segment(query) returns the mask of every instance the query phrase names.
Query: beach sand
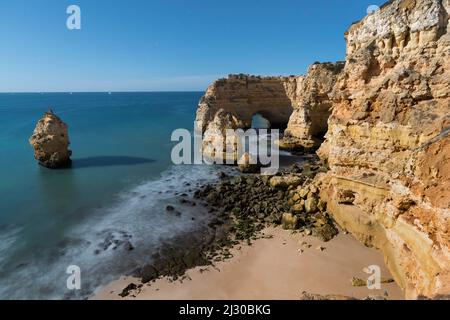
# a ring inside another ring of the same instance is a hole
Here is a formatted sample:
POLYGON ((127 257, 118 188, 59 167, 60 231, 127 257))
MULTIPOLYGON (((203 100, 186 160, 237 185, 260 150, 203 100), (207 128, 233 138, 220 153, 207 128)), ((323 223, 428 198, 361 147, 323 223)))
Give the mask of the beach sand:
MULTIPOLYGON (((382 284, 381 290, 370 290, 366 287, 353 287, 350 280, 354 277, 366 280, 369 275, 363 272, 364 268, 373 265, 380 266, 383 278, 391 278, 390 274, 386 267, 381 253, 373 249, 367 248, 351 236, 341 233, 332 241, 325 243, 316 238, 297 234, 277 228, 268 228, 264 232, 269 238, 257 239, 251 246, 245 245, 238 246, 231 250, 233 258, 216 263, 215 266, 201 267, 190 270, 186 273, 189 279, 174 281, 164 278, 145 285, 136 292, 132 292, 126 299, 161 300, 175 300, 179 299, 196 300, 239 300, 252 299, 275 300, 280 299, 295 300, 300 298, 303 291, 316 294, 336 294, 360 298, 388 293, 388 299, 405 299, 402 291, 396 283, 382 284)), ((130 283, 140 284, 139 279, 124 277, 119 280, 99 289, 91 299, 123 299, 118 294, 130 283)))

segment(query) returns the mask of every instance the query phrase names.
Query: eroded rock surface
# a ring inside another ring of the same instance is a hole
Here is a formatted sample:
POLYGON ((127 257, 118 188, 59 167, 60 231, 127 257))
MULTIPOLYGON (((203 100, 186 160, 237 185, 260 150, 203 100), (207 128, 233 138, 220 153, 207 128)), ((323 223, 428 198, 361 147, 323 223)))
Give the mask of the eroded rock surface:
POLYGON ((315 63, 309 70, 307 76, 271 77, 263 77, 244 75, 231 75, 227 78, 216 81, 209 87, 198 106, 195 124, 197 131, 205 134, 203 141, 203 149, 209 158, 215 153, 227 160, 233 155, 220 153, 222 149, 234 150, 232 144, 226 142, 227 138, 233 142, 234 136, 227 137, 224 129, 249 129, 252 124, 252 118, 255 114, 259 114, 269 121, 271 128, 287 129, 285 133, 285 138, 280 141, 280 147, 287 149, 308 149, 317 148, 322 141, 327 130, 327 122, 331 112, 331 101, 329 96, 339 74, 343 70, 344 63, 315 63), (223 148, 215 146, 220 152, 211 152, 213 142, 222 144, 223 148))
POLYGON ((380 10, 352 26, 346 35, 348 46, 345 68, 339 77, 332 93, 333 109, 325 142, 319 151, 319 155, 329 163, 330 173, 321 176, 323 183, 322 197, 328 202, 328 209, 333 215, 336 221, 368 245, 376 247, 383 251, 388 265, 396 280, 405 290, 408 298, 439 296, 450 292, 450 163, 450 135, 450 37, 449 20, 450 0, 397 0, 389 3, 380 10))
POLYGON ((245 75, 229 75, 228 78, 217 80, 209 87, 199 103, 196 118, 196 127, 199 131, 204 132, 208 129, 208 125, 212 122, 220 110, 230 114, 236 119, 238 128, 251 128, 252 118, 255 114, 259 113, 271 123, 272 127, 285 127, 293 110, 293 96, 295 93, 296 83, 300 77, 264 77, 245 75))
POLYGON ((303 77, 264 77, 244 75, 231 75, 227 78, 215 81, 207 90, 200 102, 197 111, 195 125, 196 133, 203 134, 202 147, 203 155, 208 159, 229 164, 236 164, 241 156, 238 145, 243 143, 239 136, 226 130, 247 129, 251 128, 253 116, 259 114, 269 121, 271 128, 285 128, 292 113, 296 92, 297 83, 303 77))
POLYGON ((204 133, 202 143, 202 150, 204 157, 210 161, 215 161, 218 163, 222 162, 225 164, 235 164, 238 160, 238 152, 237 148, 238 138, 234 132, 238 127, 238 120, 233 114, 223 109, 219 109, 215 114, 213 119, 208 124, 207 129, 204 133), (231 134, 226 130, 232 130, 231 134))
POLYGON ((281 147, 287 149, 311 149, 319 147, 323 140, 328 128, 328 119, 331 114, 331 105, 332 107, 331 93, 338 77, 344 66, 343 62, 335 63, 316 63, 309 68, 308 74, 297 82, 295 98, 295 103, 294 110, 291 116, 283 139, 280 144, 281 147))
POLYGON ((41 165, 48 168, 59 168, 68 166, 71 162, 70 157, 72 153, 69 149, 69 144, 70 144, 67 125, 57 116, 50 110, 44 114, 43 118, 39 120, 32 136, 30 137, 29 142, 34 149, 34 155, 36 160, 38 160, 41 165))
MULTIPOLYGON (((281 145, 288 148, 313 148, 318 146, 320 135, 328 130, 318 153, 330 171, 318 175, 314 184, 320 186, 320 201, 316 197, 308 198, 309 190, 292 190, 288 220, 301 212, 327 211, 342 226, 366 244, 382 250, 388 266, 396 281, 405 291, 407 298, 431 298, 447 296, 450 292, 450 59, 450 0, 393 0, 351 27, 346 34, 347 51, 345 64, 314 64, 306 76, 265 78, 245 76, 232 76, 214 83, 201 101, 197 114, 197 127, 204 133, 210 125, 214 129, 220 118, 233 119, 230 124, 237 128, 249 128, 252 115, 258 112, 273 123, 289 122, 281 145)), ((284 178, 276 177, 271 186, 276 190, 284 191, 284 178)))

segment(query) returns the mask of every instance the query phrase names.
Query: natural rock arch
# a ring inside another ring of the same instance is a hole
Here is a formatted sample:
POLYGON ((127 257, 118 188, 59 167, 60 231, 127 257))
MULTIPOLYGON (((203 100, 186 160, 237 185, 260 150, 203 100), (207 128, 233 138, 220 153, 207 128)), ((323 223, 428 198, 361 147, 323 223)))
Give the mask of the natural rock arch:
POLYGON ((233 115, 237 122, 238 127, 243 129, 250 128, 254 114, 259 113, 271 123, 272 128, 276 128, 285 129, 295 106, 294 94, 289 90, 299 77, 262 77, 243 75, 231 75, 226 79, 221 79, 213 83, 207 90, 198 107, 196 119, 196 128, 205 133, 210 122, 212 122, 218 111, 222 110, 233 115))
MULTIPOLYGON (((221 79, 215 82, 209 87, 199 103, 196 119, 196 129, 202 133, 208 132, 210 127, 217 129, 220 120, 216 116, 229 114, 234 121, 233 127, 246 129, 251 127, 253 115, 259 114, 269 121, 272 129, 285 129, 286 138, 280 143, 280 147, 295 148, 301 147, 308 149, 320 146, 321 139, 314 137, 318 135, 324 136, 327 130, 328 117, 330 116, 332 103, 329 95, 344 65, 341 61, 336 63, 316 63, 311 66, 306 76, 272 77, 263 77, 243 75, 231 75, 226 79, 221 79)), ((211 141, 210 133, 207 133, 206 140, 211 141)))
POLYGON ((251 128, 258 129, 270 129, 272 128, 272 124, 271 123, 263 113, 257 112, 252 117, 252 119, 251 128))

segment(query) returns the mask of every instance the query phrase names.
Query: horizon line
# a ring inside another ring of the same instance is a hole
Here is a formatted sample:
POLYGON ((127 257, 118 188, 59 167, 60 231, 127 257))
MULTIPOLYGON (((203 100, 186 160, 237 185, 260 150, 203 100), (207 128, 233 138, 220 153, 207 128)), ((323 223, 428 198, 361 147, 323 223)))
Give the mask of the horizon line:
POLYGON ((103 93, 107 94, 118 93, 180 93, 205 92, 205 90, 125 90, 123 91, 0 91, 0 94, 49 94, 58 93, 65 94, 88 93, 103 93))

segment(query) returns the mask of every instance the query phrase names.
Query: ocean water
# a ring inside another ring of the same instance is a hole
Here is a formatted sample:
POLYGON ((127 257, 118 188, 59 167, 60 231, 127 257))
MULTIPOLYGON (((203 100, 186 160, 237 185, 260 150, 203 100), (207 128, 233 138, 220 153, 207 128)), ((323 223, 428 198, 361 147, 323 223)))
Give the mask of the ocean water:
POLYGON ((181 216, 168 215, 164 208, 171 203, 175 204, 177 193, 189 192, 193 185, 214 180, 218 169, 212 166, 173 166, 169 157, 174 143, 169 140, 173 130, 179 128, 192 129, 197 105, 202 92, 187 93, 90 93, 0 94, 0 299, 40 299, 85 298, 96 288, 145 263, 162 242, 174 236, 197 228, 202 214, 201 209, 184 209, 181 216), (50 106, 69 126, 73 164, 72 169, 50 170, 39 166, 33 158, 33 151, 28 141, 37 121, 50 106), (71 264, 81 268, 81 290, 69 290, 66 285, 67 269, 71 264), (135 250, 129 250, 130 244, 135 250))

